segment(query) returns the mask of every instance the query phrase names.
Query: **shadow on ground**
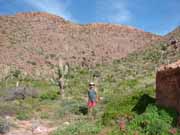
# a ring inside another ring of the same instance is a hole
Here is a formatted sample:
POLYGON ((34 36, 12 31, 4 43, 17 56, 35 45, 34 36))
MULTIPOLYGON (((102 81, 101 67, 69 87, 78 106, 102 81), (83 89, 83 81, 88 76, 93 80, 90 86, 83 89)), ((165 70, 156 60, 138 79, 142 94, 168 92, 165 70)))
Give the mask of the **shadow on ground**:
POLYGON ((155 103, 155 99, 151 97, 147 94, 145 94, 141 96, 137 103, 133 108, 132 111, 136 112, 138 114, 143 114, 141 113, 145 112, 146 108, 149 104, 154 104, 155 103))
POLYGON ((88 114, 88 108, 85 106, 80 106, 79 108, 79 112, 83 114, 84 115, 88 114))

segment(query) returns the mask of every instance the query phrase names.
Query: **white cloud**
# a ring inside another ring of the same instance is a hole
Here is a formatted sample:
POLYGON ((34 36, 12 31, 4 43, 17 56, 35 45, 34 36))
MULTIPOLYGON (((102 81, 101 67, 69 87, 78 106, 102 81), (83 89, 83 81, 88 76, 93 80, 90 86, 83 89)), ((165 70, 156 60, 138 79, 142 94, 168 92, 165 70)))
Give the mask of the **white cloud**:
POLYGON ((96 8, 97 12, 97 16, 100 17, 101 17, 102 20, 114 23, 124 23, 129 22, 132 18, 132 14, 130 10, 128 9, 126 1, 122 0, 98 0, 97 3, 96 8))
POLYGON ((74 18, 73 18, 71 13, 68 9, 68 7, 70 3, 68 2, 71 2, 67 0, 66 2, 62 0, 26 0, 27 4, 28 4, 39 11, 42 11, 54 14, 62 17, 66 19, 67 20, 74 20, 74 18))

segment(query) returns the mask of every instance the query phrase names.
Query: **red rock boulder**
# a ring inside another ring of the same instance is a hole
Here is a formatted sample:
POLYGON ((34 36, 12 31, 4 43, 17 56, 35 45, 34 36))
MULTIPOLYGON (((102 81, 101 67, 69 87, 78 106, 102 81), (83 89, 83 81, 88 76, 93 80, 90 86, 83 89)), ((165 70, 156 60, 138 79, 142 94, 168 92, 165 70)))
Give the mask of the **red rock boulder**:
POLYGON ((179 113, 180 111, 180 60, 176 62, 168 65, 162 66, 161 66, 157 72, 156 79, 156 100, 157 104, 167 107, 170 107, 176 109, 179 113))

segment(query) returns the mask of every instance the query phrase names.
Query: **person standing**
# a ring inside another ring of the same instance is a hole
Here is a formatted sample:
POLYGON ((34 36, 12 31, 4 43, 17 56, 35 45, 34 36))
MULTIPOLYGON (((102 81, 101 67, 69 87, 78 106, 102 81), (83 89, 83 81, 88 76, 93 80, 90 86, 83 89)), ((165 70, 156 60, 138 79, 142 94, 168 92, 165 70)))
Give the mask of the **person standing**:
POLYGON ((94 110, 95 105, 96 107, 97 101, 97 93, 95 88, 95 84, 92 82, 89 83, 88 98, 88 105, 87 103, 88 109, 88 114, 91 115, 92 115, 93 110, 94 110))

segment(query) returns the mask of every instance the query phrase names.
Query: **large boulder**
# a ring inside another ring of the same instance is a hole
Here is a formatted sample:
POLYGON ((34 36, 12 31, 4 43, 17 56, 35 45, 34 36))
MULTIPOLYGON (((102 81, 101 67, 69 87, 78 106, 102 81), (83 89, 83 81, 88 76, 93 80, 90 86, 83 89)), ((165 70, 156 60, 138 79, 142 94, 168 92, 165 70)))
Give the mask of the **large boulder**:
POLYGON ((157 104, 167 107, 170 107, 176 109, 179 113, 180 111, 180 60, 176 62, 168 65, 165 65, 161 66, 157 72, 156 79, 156 100, 157 104))

